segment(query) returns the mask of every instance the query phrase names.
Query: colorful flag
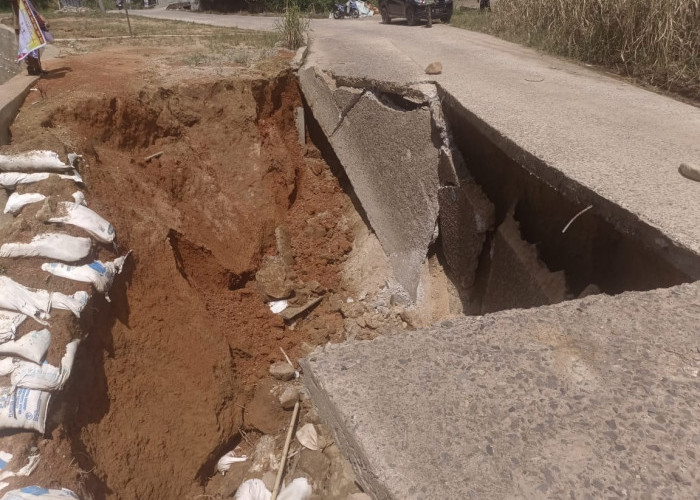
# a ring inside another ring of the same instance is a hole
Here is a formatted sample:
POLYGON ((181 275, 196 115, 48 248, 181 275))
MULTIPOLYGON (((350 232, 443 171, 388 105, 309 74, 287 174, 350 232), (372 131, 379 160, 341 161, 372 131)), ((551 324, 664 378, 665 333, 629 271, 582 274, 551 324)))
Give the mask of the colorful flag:
POLYGON ((45 37, 33 12, 33 8, 29 5, 29 0, 18 0, 19 8, 18 12, 19 24, 18 54, 17 61, 20 62, 32 52, 46 45, 45 37))

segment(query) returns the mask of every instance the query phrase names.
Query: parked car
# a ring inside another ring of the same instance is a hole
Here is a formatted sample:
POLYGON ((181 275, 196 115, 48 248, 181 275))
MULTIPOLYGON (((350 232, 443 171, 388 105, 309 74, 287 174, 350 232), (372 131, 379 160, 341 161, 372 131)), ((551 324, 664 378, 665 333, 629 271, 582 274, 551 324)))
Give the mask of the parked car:
POLYGON ((444 23, 449 23, 451 19, 453 11, 453 0, 380 0, 379 7, 383 24, 389 24, 393 18, 405 18, 408 25, 414 25, 420 20, 428 20, 428 9, 431 9, 431 13, 432 19, 439 19, 444 23))

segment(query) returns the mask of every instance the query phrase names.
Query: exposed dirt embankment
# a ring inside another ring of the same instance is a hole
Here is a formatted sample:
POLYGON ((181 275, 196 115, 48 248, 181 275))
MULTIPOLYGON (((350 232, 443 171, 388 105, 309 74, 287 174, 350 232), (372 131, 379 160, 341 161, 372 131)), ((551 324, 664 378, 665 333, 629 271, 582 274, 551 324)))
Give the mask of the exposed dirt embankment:
MULTIPOLYGON (((313 345, 337 338, 343 331, 343 317, 324 300, 307 320, 293 328, 268 310, 254 278, 265 255, 278 253, 280 234, 286 234, 289 255, 287 274, 292 298, 302 300, 340 287, 340 264, 352 247, 352 235, 345 215, 353 206, 314 147, 298 145, 293 110, 302 103, 294 76, 283 70, 270 79, 207 79, 171 87, 120 88, 118 71, 107 86, 113 94, 89 98, 78 74, 68 73, 63 80, 42 82, 42 97, 34 108, 28 101, 12 131, 16 150, 44 148, 84 153, 87 166, 83 170, 91 206, 115 226, 119 248, 133 250, 133 261, 110 292, 111 302, 98 301, 81 325, 90 335, 81 345, 73 375, 64 394, 52 406, 52 413, 60 407, 66 416, 48 429, 53 440, 69 439, 76 462, 88 473, 69 480, 85 482, 96 498, 183 498, 201 493, 218 457, 241 441, 241 428, 254 436, 282 429, 288 422, 288 413, 250 404, 257 383, 268 375, 269 363, 280 360, 280 346, 293 358, 304 341, 313 345), (145 156, 161 151, 163 156, 145 162, 145 156)), ((66 477, 51 477, 69 488, 66 477)))

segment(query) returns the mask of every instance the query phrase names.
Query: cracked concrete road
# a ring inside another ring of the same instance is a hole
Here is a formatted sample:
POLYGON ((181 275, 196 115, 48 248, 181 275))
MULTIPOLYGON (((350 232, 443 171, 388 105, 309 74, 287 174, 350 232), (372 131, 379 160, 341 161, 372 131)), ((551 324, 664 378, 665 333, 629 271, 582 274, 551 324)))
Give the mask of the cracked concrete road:
MULTIPOLYGON (((431 29, 407 26, 402 21, 383 26, 377 17, 362 20, 313 20, 310 48, 306 64, 333 74, 341 83, 381 82, 386 86, 429 81, 437 83, 453 106, 462 107, 491 139, 509 155, 545 182, 586 204, 624 230, 632 229, 640 220, 660 233, 656 243, 664 248, 675 247, 700 255, 700 184, 678 175, 680 162, 700 163, 700 109, 643 89, 591 69, 486 35, 437 24, 431 29), (443 73, 437 76, 424 75, 424 68, 434 60, 442 61, 443 73)), ((253 29, 274 29, 275 18, 152 10, 138 13, 147 16, 253 29)), ((685 270, 700 280, 700 270, 696 264, 688 263, 685 270)))

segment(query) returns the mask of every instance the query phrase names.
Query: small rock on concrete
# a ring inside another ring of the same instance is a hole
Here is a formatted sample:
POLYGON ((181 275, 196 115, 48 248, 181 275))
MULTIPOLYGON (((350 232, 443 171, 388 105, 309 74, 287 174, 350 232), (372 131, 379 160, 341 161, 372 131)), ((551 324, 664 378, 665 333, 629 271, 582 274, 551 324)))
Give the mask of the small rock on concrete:
POLYGON ((426 74, 431 75, 437 75, 442 73, 442 66, 441 62, 437 61, 431 63, 426 67, 425 72, 426 74))
POLYGON ((679 167, 679 173, 685 177, 692 180, 700 182, 700 165, 696 164, 685 163, 681 163, 679 167))
POLYGON ((299 387, 294 386, 290 386, 285 388, 279 398, 280 403, 283 409, 288 410, 293 409, 295 403, 299 400, 300 392, 299 387))
POLYGON ((286 362, 277 362, 270 366, 269 372, 275 379, 285 381, 289 381, 295 377, 295 369, 286 362))

